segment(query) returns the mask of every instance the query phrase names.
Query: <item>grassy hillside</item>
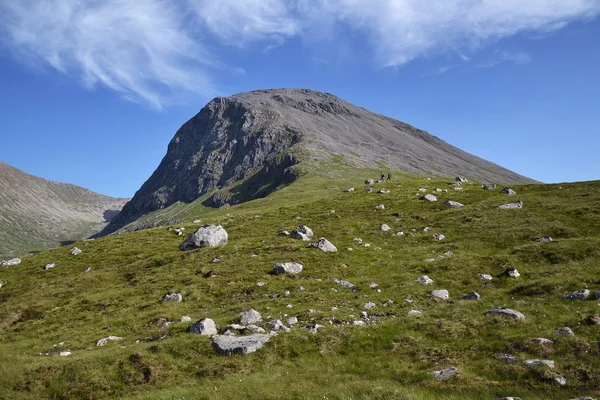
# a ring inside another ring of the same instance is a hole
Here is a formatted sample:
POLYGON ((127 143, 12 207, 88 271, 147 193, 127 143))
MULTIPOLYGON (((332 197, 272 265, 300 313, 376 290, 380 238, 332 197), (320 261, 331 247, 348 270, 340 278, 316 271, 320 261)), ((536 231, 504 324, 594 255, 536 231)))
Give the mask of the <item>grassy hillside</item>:
MULTIPOLYGON (((587 324, 587 317, 600 314, 598 300, 564 301, 563 294, 580 289, 600 290, 600 182, 516 186, 517 197, 484 190, 477 184, 465 184, 462 191, 452 191, 447 181, 405 177, 390 183, 373 185, 375 193, 364 192, 364 172, 335 170, 338 179, 306 177, 268 197, 223 210, 187 209, 186 219, 222 225, 229 232, 229 243, 222 248, 180 252, 177 246, 184 240, 164 227, 74 244, 84 252, 74 257, 66 247, 24 258, 22 265, 0 269, 0 393, 0 398, 106 399, 111 398, 152 399, 245 398, 303 398, 490 399, 496 396, 519 396, 525 399, 563 399, 600 394, 600 327, 587 324), (261 312, 266 321, 297 316, 300 322, 290 333, 280 333, 258 352, 244 356, 218 356, 207 338, 185 332, 190 324, 179 322, 180 316, 189 315, 193 321, 209 316, 221 327, 236 322, 240 312, 251 307, 261 312), (339 248, 336 254, 307 248, 307 243, 278 235, 279 231, 292 229, 301 223, 313 228, 316 238, 324 236, 339 248), (271 276, 272 264, 287 261, 302 262, 305 270, 297 276, 271 276), (487 310, 504 305, 527 315, 524 321, 485 317, 487 310), (430 372, 456 366, 459 376, 443 381, 433 380, 430 372), (555 369, 530 369, 523 364, 527 359, 555 360, 555 369), (448 193, 435 193, 438 203, 420 201, 422 187, 449 189, 448 193), (352 326, 369 300, 377 306, 368 312, 368 326, 352 326), (164 303, 160 298, 171 291, 183 294, 182 303, 164 303), (96 348, 95 341, 111 334, 125 339, 96 348), (429 290, 448 289, 450 300, 433 300, 429 290), (347 280, 359 288, 355 293, 331 282, 335 278, 347 280), (498 205, 522 199, 524 209, 501 210, 498 205), (497 278, 509 266, 521 272, 520 278, 497 278), (462 209, 450 209, 441 203, 448 198, 466 204, 462 209), (302 327, 316 323, 326 326, 319 334, 311 334, 302 327), (479 301, 458 300, 473 290, 482 295, 479 301), (557 336, 555 329, 569 326, 576 336, 557 336), (414 280, 426 274, 436 282, 425 287, 414 280), (552 338, 554 344, 538 345, 532 338, 552 338), (513 364, 499 360, 501 353, 517 357, 513 364), (161 317, 174 322, 167 328, 156 326, 161 317), (552 236, 553 243, 535 243, 539 236, 552 236), (483 283, 479 277, 483 273, 493 275, 493 282, 483 283), (552 380, 559 375, 567 379, 565 387, 552 380), (56 261, 56 267, 44 272, 43 265, 56 261), (422 316, 407 316, 412 309, 423 311, 422 316), (383 222, 393 229, 385 233, 379 229, 383 222), (434 240, 434 233, 444 233, 446 240, 434 240), (58 352, 69 350, 73 354, 62 358, 58 352), (400 230, 407 234, 403 238, 393 235, 400 230), (376 193, 385 186, 391 194, 376 193), (341 191, 355 185, 354 193, 341 191), (384 203, 384 211, 373 208, 384 203)), ((201 225, 183 222, 187 236, 201 225)))

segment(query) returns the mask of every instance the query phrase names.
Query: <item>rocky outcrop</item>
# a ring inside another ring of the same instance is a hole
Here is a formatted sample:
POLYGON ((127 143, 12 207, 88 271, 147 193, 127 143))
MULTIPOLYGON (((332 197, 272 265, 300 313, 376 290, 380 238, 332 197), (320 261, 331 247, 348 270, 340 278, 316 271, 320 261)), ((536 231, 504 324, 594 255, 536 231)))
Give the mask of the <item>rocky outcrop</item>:
POLYGON ((412 174, 439 176, 461 173, 478 180, 504 183, 533 181, 494 164, 464 152, 425 132, 406 124, 350 104, 332 95, 308 90, 277 89, 256 91, 212 99, 202 110, 179 129, 169 144, 166 155, 156 170, 122 211, 101 234, 110 234, 149 212, 165 208, 176 202, 191 202, 204 195, 213 192, 203 204, 215 207, 234 204, 267 195, 279 187, 295 180, 298 175, 294 165, 302 161, 325 160, 342 155, 345 164, 360 167, 369 167, 376 163, 382 163, 392 168, 412 174))

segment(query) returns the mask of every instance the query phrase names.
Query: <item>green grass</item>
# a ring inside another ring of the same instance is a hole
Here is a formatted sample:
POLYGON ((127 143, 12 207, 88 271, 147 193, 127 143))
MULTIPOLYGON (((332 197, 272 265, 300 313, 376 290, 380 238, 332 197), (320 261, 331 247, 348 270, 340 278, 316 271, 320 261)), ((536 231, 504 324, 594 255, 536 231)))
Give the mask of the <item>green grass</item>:
MULTIPOLYGON (((229 243, 221 248, 182 252, 177 249, 183 239, 163 227, 74 244, 85 252, 75 257, 65 247, 24 258, 22 265, 0 269, 0 358, 0 399, 54 398, 106 399, 111 398, 154 399, 246 398, 413 399, 490 399, 496 396, 519 396, 525 399, 561 399, 600 394, 600 327, 583 323, 587 316, 600 314, 598 301, 563 301, 564 293, 587 287, 594 292, 600 288, 600 182, 515 186, 518 196, 511 197, 468 184, 462 190, 436 194, 438 203, 420 202, 419 187, 451 189, 447 180, 406 177, 374 188, 388 187, 392 194, 364 193, 362 181, 378 172, 332 168, 323 176, 310 174, 264 198, 219 211, 192 205, 177 205, 168 216, 223 225, 229 234, 229 243), (240 312, 253 307, 272 319, 297 315, 301 326, 319 322, 327 327, 316 336, 299 327, 279 335, 254 355, 219 357, 210 346, 210 339, 185 333, 189 323, 178 322, 181 316, 190 315, 194 321, 209 316, 221 327, 236 321, 240 312), (290 230, 299 224, 310 225, 317 237, 325 236, 338 247, 339 253, 325 253, 306 247, 306 242, 276 236, 280 230, 290 230), (297 277, 269 275, 274 262, 300 261, 306 269, 297 277), (484 317, 487 310, 501 306, 517 309, 528 317, 522 322, 484 317), (558 366, 552 371, 526 369, 521 360, 534 358, 553 359, 558 366), (378 304, 369 314, 375 324, 365 327, 347 325, 359 317, 367 300, 378 304), (459 377, 440 382, 431 379, 430 372, 451 366, 460 369, 459 377), (427 295, 431 289, 448 289, 451 300, 435 301, 427 295), (517 199, 525 201, 523 210, 500 210, 496 206, 517 199), (184 302, 176 304, 160 302, 167 292, 182 292, 184 302), (522 275, 516 279, 495 278, 508 266, 516 267, 522 275), (96 348, 95 341, 109 335, 124 336, 124 340, 96 348), (353 293, 331 282, 333 278, 346 279, 360 288, 353 293), (574 337, 555 336, 554 329, 567 325, 577 333, 574 337), (500 352, 515 355, 520 361, 509 365, 495 358, 500 352), (483 296, 477 303, 457 299, 472 290, 483 296), (447 198, 466 204, 462 209, 447 209, 441 202, 447 198), (427 273, 436 283, 425 288, 414 280, 427 273), (530 340, 536 337, 552 338, 554 345, 541 347, 530 340), (564 388, 550 380, 554 373, 568 378, 564 388), (545 234, 554 237, 554 243, 537 243, 532 240, 545 234), (495 276, 493 282, 483 285, 478 276, 481 272, 495 276), (166 329, 155 326, 159 317, 175 321, 166 329), (449 250, 454 255, 428 263, 424 259, 438 256, 449 250), (412 308, 424 311, 422 317, 407 317, 412 308), (353 241, 356 236, 373 245, 364 248, 353 241), (42 271, 47 262, 58 262, 55 269, 42 271), (448 238, 441 242, 432 239, 438 231, 448 238), (379 224, 390 224, 392 232, 381 232, 379 224), (70 357, 58 357, 60 350, 72 350, 70 357), (379 284, 380 293, 368 286, 373 282, 379 284), (385 210, 374 210, 376 204, 385 204, 385 210), (392 235, 402 229, 407 237, 392 235), (356 192, 341 192, 354 185, 356 192), (211 270, 217 277, 205 278, 211 270)), ((189 235, 200 224, 182 223, 189 235)))

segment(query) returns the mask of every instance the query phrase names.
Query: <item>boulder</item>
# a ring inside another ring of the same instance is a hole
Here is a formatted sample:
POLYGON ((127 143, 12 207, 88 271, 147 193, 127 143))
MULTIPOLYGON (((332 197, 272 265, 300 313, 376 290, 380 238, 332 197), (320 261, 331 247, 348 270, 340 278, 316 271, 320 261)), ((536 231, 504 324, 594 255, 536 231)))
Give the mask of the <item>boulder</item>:
POLYGON ((517 194, 513 189, 509 188, 504 188, 502 191, 503 194, 510 195, 515 195, 517 194))
POLYGON ((526 318, 524 314, 515 310, 510 309, 503 307, 499 308, 495 308, 491 310, 486 313, 486 316, 498 316, 516 319, 524 319, 526 318))
POLYGON ((433 290, 428 293, 433 297, 436 298, 443 300, 447 300, 449 298, 449 294, 447 290, 442 290, 433 290))
POLYGON ((237 354, 245 355, 244 354, 252 353, 263 347, 273 336, 273 334, 251 334, 253 335, 239 337, 224 335, 214 335, 211 339, 213 346, 218 354, 228 355, 237 354))
POLYGON ((386 209, 384 208, 386 207, 382 204, 376 206, 373 208, 380 210, 386 209))
POLYGON ((208 318, 204 318, 196 322, 190 326, 189 331, 191 333, 200 335, 209 336, 217 335, 218 333, 217 327, 215 323, 212 319, 208 318))
POLYGON ((518 201, 516 202, 500 205, 499 208, 504 209, 519 209, 523 208, 523 203, 522 201, 518 201))
POLYGON ((365 185, 371 185, 375 183, 376 182, 372 179, 368 179, 366 180, 365 181, 365 185))
POLYGON ((14 265, 17 265, 21 263, 21 259, 17 258, 15 258, 5 261, 0 261, 0 267, 6 267, 14 265))
POLYGON ((445 235, 441 234, 442 233, 438 233, 434 235, 435 240, 441 241, 446 239, 445 235))
POLYGON ((555 333, 558 335, 574 336, 575 335, 572 329, 568 327, 563 327, 555 330, 555 333))
POLYGON ((358 290, 358 288, 353 284, 344 280, 334 279, 333 282, 345 288, 354 292, 358 290))
POLYGON ((543 236, 536 239, 534 240, 537 242, 542 243, 546 243, 551 242, 554 240, 549 236, 543 236))
POLYGON ((273 320, 268 323, 268 325, 271 329, 271 330, 275 332, 284 331, 290 331, 291 329, 283 324, 281 320, 273 320))
POLYGON ((78 249, 80 248, 74 247, 75 248, 71 249, 71 254, 74 255, 78 255, 82 253, 82 250, 78 249))
POLYGON ((506 277, 515 278, 520 277, 520 274, 516 268, 506 268, 500 276, 502 277, 506 277))
POLYGON ((421 316, 423 314, 422 311, 416 310, 412 310, 407 313, 408 316, 421 316))
POLYGON ((311 248, 316 248, 320 249, 325 252, 337 252, 337 249, 333 244, 323 237, 317 241, 309 244, 308 247, 311 248))
POLYGON ((481 296, 476 292, 472 292, 466 295, 461 297, 461 300, 479 300, 481 296))
POLYGON ((482 189, 485 190, 489 190, 491 191, 496 190, 496 184, 484 184, 483 186, 482 184, 482 189))
POLYGON ((426 275, 425 275, 416 279, 416 282, 420 283, 424 285, 433 284, 434 282, 433 280, 426 275))
POLYGON ((296 317, 291 317, 286 320, 286 321, 290 326, 293 325, 298 324, 298 318, 296 317))
POLYGON ((178 303, 182 301, 182 295, 179 293, 169 293, 165 295, 164 295, 162 299, 163 301, 172 302, 178 302, 178 303))
POLYGON ((468 179, 462 176, 458 176, 455 178, 455 182, 466 183, 468 182, 468 179))
POLYGON ((480 274, 479 276, 482 282, 489 282, 493 280, 493 277, 491 275, 487 274, 480 274))
POLYGON ((432 372, 433 377, 438 380, 443 380, 448 379, 457 375, 458 371, 455 367, 451 367, 446 369, 432 372))
POLYGON ((367 302, 366 304, 365 302, 364 308, 367 309, 372 309, 376 307, 376 304, 373 302, 367 302))
POLYGON ((365 189, 366 193, 372 193, 373 191, 374 190, 370 187, 366 187, 365 189))
POLYGON ((343 191, 346 192, 352 192, 356 189, 354 187, 350 187, 352 188, 349 188, 343 191))
POLYGON ((180 246, 180 250, 184 251, 206 247, 218 247, 227 244, 228 240, 228 234, 222 226, 218 225, 210 225, 206 224, 198 229, 195 233, 187 237, 180 246))
POLYGON ((392 229, 386 224, 381 224, 380 226, 380 230, 386 232, 384 231, 388 231, 392 229))
POLYGON ((600 315, 591 315, 584 319, 584 323, 587 325, 594 326, 600 326, 600 315))
POLYGON ((437 197, 431 194, 427 194, 420 198, 422 199, 422 200, 430 202, 435 202, 437 201, 437 197))
POLYGON ((262 315, 257 311, 253 309, 250 309, 245 311, 241 313, 239 320, 242 325, 254 324, 262 321, 262 315))
POLYGON ((303 271, 303 265, 298 263, 292 262, 285 262, 287 263, 283 263, 275 264, 273 268, 273 273, 278 274, 297 274, 303 271))
POLYGON ((108 342, 112 341, 116 341, 123 340, 123 337, 112 336, 108 336, 99 340, 96 342, 96 346, 103 346, 107 344, 108 342))
POLYGON ((425 188, 419 188, 419 190, 418 188, 419 192, 427 192, 427 189, 425 188))
POLYGON ((535 338, 531 340, 541 345, 543 345, 552 344, 553 342, 552 340, 545 338, 535 338))
POLYGON ((281 231, 278 235, 278 236, 287 237, 291 236, 290 232, 286 231, 281 231))
POLYGON ((323 325, 317 324, 314 324, 306 326, 306 328, 310 333, 314 334, 318 334, 324 327, 323 325))
POLYGON ((48 270, 52 269, 53 268, 57 265, 56 262, 52 262, 47 264, 42 268, 47 271, 48 270))
POLYGON ((464 204, 455 201, 449 200, 448 200, 443 203, 443 204, 451 208, 459 208, 464 207, 464 204))
POLYGON ((554 361, 550 360, 544 360, 534 359, 532 360, 526 360, 524 361, 525 365, 529 367, 529 368, 544 367, 552 368, 556 367, 554 361))
POLYGON ((390 190, 386 189, 382 189, 378 192, 382 194, 387 194, 391 193, 390 190))
POLYGON ((590 297, 591 293, 589 289, 582 289, 584 290, 579 290, 565 294, 562 298, 569 300, 584 300, 590 297))
POLYGON ((192 321, 191 317, 186 315, 187 316, 182 316, 180 319, 181 322, 190 322, 192 321))
POLYGON ((253 324, 250 324, 246 326, 246 330, 252 333, 266 333, 265 329, 262 328, 253 324))
POLYGON ((309 241, 311 237, 312 239, 313 233, 312 229, 307 226, 303 225, 301 225, 294 229, 291 233, 291 237, 302 240, 307 241, 309 241))
POLYGON ((69 351, 61 351, 59 354, 59 356, 63 357, 68 356, 70 356, 72 353, 69 351))

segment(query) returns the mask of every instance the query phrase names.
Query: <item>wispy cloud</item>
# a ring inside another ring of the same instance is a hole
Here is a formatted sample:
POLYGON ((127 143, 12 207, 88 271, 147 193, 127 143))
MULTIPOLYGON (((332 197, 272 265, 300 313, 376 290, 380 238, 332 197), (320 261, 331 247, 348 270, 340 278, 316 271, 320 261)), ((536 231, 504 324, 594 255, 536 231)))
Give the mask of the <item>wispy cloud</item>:
MULTIPOLYGON (((21 0, 17 1, 0 1, 0 37, 17 56, 38 66, 48 67, 67 75, 77 76, 86 87, 105 86, 118 92, 127 99, 148 104, 159 109, 183 93, 199 93, 210 97, 219 85, 215 78, 217 71, 233 74, 244 66, 228 66, 223 61, 222 52, 250 51, 263 52, 282 46, 291 38, 301 38, 306 47, 332 45, 349 34, 369 44, 370 57, 379 68, 399 66, 421 57, 457 55, 464 63, 473 63, 473 57, 479 50, 501 39, 524 33, 530 36, 547 34, 563 28, 572 21, 593 19, 600 13, 600 0, 369 0, 184 0, 176 2, 165 0, 21 0)), ((530 57, 525 53, 498 52, 487 64, 509 61, 519 65, 529 62, 530 57)))
POLYGON ((478 68, 490 68, 505 62, 511 62, 516 65, 524 65, 530 63, 532 59, 531 55, 527 53, 522 51, 518 51, 514 52, 502 50, 496 50, 486 61, 478 63, 475 67, 478 68))

